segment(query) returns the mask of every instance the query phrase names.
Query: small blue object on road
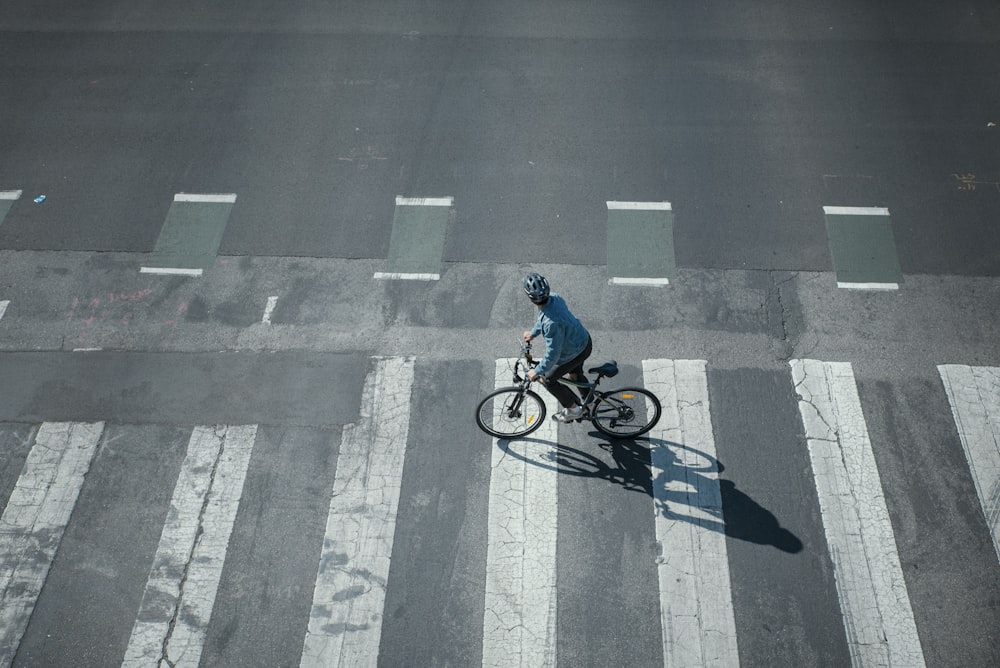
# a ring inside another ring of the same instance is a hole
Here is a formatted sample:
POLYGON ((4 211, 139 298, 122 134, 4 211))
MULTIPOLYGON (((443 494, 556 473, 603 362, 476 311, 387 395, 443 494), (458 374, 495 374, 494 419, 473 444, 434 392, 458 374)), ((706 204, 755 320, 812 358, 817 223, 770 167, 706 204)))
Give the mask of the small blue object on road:
POLYGON ((47 196, 43 195, 38 195, 34 200, 35 203, 41 203, 45 201, 47 196))

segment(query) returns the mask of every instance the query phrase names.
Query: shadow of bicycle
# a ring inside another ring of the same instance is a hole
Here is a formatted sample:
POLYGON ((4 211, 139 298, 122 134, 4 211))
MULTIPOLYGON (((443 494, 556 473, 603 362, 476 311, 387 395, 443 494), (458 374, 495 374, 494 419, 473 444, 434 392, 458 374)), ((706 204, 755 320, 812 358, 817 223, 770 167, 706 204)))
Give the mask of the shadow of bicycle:
POLYGON ((600 439, 597 446, 611 456, 611 463, 593 453, 565 445, 531 437, 512 441, 498 440, 498 447, 506 453, 527 463, 566 475, 604 479, 629 491, 645 494, 652 498, 657 513, 670 520, 686 522, 740 540, 774 547, 787 553, 799 553, 803 547, 801 540, 790 531, 781 527, 775 515, 738 488, 733 481, 717 477, 725 468, 717 459, 690 446, 660 439, 645 438, 609 441, 596 432, 591 433, 600 439))

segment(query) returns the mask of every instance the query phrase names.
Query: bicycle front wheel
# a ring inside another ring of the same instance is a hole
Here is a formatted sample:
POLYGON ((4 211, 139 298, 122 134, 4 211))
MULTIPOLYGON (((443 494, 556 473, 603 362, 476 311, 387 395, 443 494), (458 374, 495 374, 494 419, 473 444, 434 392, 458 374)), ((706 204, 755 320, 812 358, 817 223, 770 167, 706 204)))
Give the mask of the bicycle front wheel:
POLYGON ((546 416, 545 404, 535 392, 514 387, 509 387, 494 391, 481 400, 477 407, 476 422, 481 429, 492 436, 502 439, 509 439, 521 437, 530 434, 540 427, 546 416))
POLYGON ((591 419, 594 425, 600 432, 615 438, 633 438, 648 432, 659 420, 661 413, 661 405, 656 396, 647 390, 639 388, 622 388, 601 395, 593 409, 591 419))

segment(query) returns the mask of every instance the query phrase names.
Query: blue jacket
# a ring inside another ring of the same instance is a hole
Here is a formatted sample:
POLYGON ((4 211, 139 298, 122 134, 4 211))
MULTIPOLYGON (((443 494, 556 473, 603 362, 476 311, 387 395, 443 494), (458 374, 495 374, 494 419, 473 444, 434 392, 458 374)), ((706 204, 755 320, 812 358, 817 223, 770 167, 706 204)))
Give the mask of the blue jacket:
POLYGON ((557 294, 551 292, 548 301, 540 308, 537 320, 530 334, 532 338, 542 334, 546 344, 546 352, 535 369, 539 375, 543 375, 550 370, 575 358, 586 348, 590 335, 580 322, 569 310, 564 300, 557 294))

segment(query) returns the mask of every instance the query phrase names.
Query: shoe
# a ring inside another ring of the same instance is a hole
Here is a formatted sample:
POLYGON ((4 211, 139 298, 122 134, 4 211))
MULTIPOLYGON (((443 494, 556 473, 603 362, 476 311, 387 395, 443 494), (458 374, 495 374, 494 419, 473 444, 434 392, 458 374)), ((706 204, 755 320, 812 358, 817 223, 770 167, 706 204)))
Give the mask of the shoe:
POLYGON ((565 408, 559 411, 552 416, 553 420, 564 423, 568 423, 579 420, 583 414, 583 407, 578 405, 575 409, 569 408, 565 408))

